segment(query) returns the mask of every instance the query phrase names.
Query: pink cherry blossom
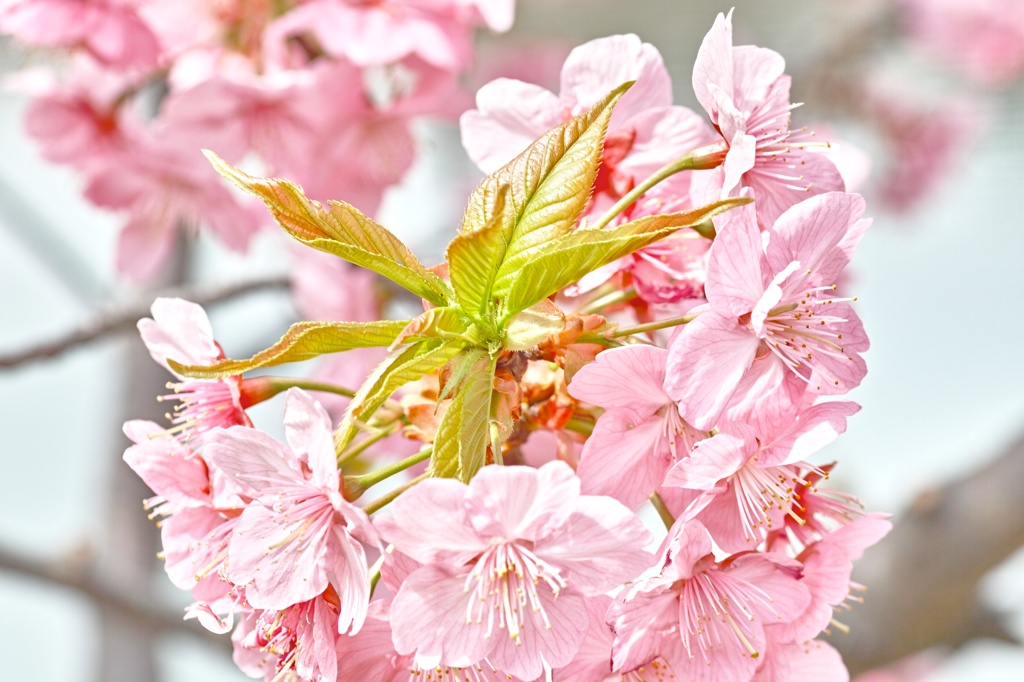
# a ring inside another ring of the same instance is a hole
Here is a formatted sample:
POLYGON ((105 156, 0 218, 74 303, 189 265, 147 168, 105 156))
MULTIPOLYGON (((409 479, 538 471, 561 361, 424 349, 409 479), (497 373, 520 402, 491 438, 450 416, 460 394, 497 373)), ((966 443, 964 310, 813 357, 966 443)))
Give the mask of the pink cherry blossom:
POLYGON ((711 139, 711 133, 694 112, 672 104, 671 82, 658 51, 634 35, 620 35, 595 40, 573 50, 562 67, 560 95, 556 95, 536 85, 509 79, 498 79, 482 87, 477 94, 476 109, 463 114, 460 122, 463 144, 470 156, 484 172, 492 172, 509 161, 546 130, 586 110, 614 88, 629 80, 637 81, 617 104, 609 125, 602 168, 597 179, 595 200, 603 206, 625 194, 637 183, 666 164, 701 146, 711 139))
POLYGON ((372 680, 376 682, 405 682, 422 679, 432 682, 519 682, 519 680, 497 670, 486 661, 464 668, 439 666, 424 670, 417 666, 413 656, 398 654, 392 641, 391 616, 391 599, 372 601, 364 627, 356 634, 338 638, 339 680, 372 680))
POLYGON ((675 462, 686 457, 696 441, 708 437, 684 421, 675 402, 664 392, 665 367, 668 351, 654 346, 635 345, 601 352, 596 361, 581 368, 573 378, 568 390, 574 398, 605 408, 583 448, 578 469, 582 493, 611 496, 631 508, 637 508, 661 485, 666 473, 675 462))
POLYGON ((136 13, 137 0, 21 0, 0 9, 0 31, 11 33, 24 43, 34 46, 80 48, 86 51, 99 62, 109 67, 124 68, 148 68, 156 65, 160 52, 160 44, 151 29, 136 13))
POLYGON ((454 480, 427 479, 395 501, 392 516, 376 520, 384 538, 423 566, 409 575, 395 597, 392 610, 394 644, 400 654, 414 654, 419 667, 444 666, 466 668, 486 659, 499 670, 525 680, 540 676, 544 663, 556 668, 568 664, 579 649, 589 620, 583 596, 600 594, 627 581, 649 565, 650 557, 643 549, 649 536, 637 517, 611 498, 579 495, 579 481, 564 462, 552 462, 539 468, 486 466, 466 485, 454 480))
POLYGON ((320 405, 299 389, 290 389, 286 400, 285 427, 288 446, 255 429, 237 426, 208 433, 204 457, 241 485, 253 500, 243 511, 229 543, 227 577, 234 583, 245 587, 247 601, 256 608, 278 610, 315 598, 332 585, 340 601, 338 631, 358 630, 364 620, 369 594, 369 581, 364 549, 359 541, 375 542, 376 536, 365 514, 342 498, 329 417, 320 405))
POLYGON ((813 134, 802 130, 790 131, 790 77, 784 75, 785 63, 781 55, 769 49, 752 46, 732 46, 731 10, 728 16, 720 14, 701 45, 694 65, 692 81, 695 95, 729 148, 723 165, 716 170, 709 183, 708 195, 730 196, 740 186, 753 188, 757 199, 757 216, 764 226, 772 225, 782 212, 810 195, 844 190, 843 180, 832 163, 810 148, 815 146, 813 134))
POLYGON ((207 365, 224 358, 223 352, 214 339, 209 319, 201 306, 181 299, 157 298, 152 305, 153 318, 144 318, 137 323, 141 337, 154 360, 166 368, 181 381, 167 384, 172 391, 161 399, 179 401, 171 420, 184 442, 199 438, 211 429, 236 425, 252 425, 243 408, 240 377, 215 380, 199 380, 186 378, 173 371, 167 363, 170 358, 182 364, 207 365))
POLYGON ((117 269, 134 280, 142 281, 153 277, 169 256, 174 246, 176 236, 181 228, 195 230, 200 222, 211 227, 219 238, 229 247, 237 251, 245 250, 251 237, 265 220, 265 214, 252 203, 241 204, 205 160, 199 150, 187 144, 183 147, 170 138, 145 137, 136 140, 132 152, 107 159, 102 165, 92 169, 84 195, 98 206, 128 211, 128 220, 119 237, 117 256, 117 269))
POLYGON ((830 644, 818 640, 796 643, 779 639, 781 631, 780 626, 767 626, 765 630, 767 639, 766 652, 752 682, 788 682, 792 680, 812 680, 816 682, 849 682, 849 675, 839 653, 830 644))
POLYGON ((277 610, 258 610, 240 622, 232 638, 235 649, 235 661, 244 672, 252 677, 262 677, 268 682, 283 680, 300 680, 312 682, 335 682, 338 678, 338 663, 336 643, 339 637, 337 629, 340 607, 339 596, 329 585, 324 593, 306 601, 277 610))
POLYGON ((732 552, 753 549, 774 529, 782 527, 782 518, 803 508, 795 488, 806 481, 800 477, 799 463, 832 441, 846 430, 846 418, 859 410, 859 406, 849 402, 826 402, 784 415, 766 424, 723 424, 716 435, 696 443, 688 458, 678 461, 665 476, 664 483, 666 487, 680 487, 700 492, 687 516, 702 520, 720 547, 732 552))
POLYGON ((860 219, 865 203, 858 194, 830 193, 811 197, 784 212, 763 240, 749 206, 732 211, 712 246, 705 288, 710 308, 691 322, 673 339, 667 364, 666 392, 679 402, 683 417, 700 429, 711 429, 716 423, 753 364, 779 363, 808 383, 812 390, 826 394, 844 393, 859 384, 867 370, 860 354, 868 348, 868 339, 847 298, 831 298, 835 282, 870 222, 860 219))
POLYGON ((906 19, 910 37, 926 50, 965 72, 983 84, 994 86, 1004 85, 1024 74, 1024 6, 1016 0, 974 0, 970 2, 959 2, 955 0, 905 0, 902 4, 906 11, 906 19))
MULTIPOLYGON (((270 61, 281 63, 289 38, 311 34, 326 53, 349 61, 361 67, 392 64, 414 56, 446 71, 461 71, 468 65, 471 57, 471 26, 462 20, 458 5, 465 3, 446 1, 423 2, 418 0, 384 0, 369 3, 351 0, 309 0, 278 19, 267 28, 265 39, 270 61)), ((505 20, 503 6, 487 16, 503 26, 505 20)), ((500 5, 508 6, 508 0, 500 0, 500 5)))
POLYGON ((745 553, 717 563, 711 552, 711 537, 699 522, 679 519, 663 543, 657 564, 613 603, 609 615, 616 634, 613 656, 614 669, 632 669, 660 655, 669 663, 678 679, 706 682, 726 679, 732 682, 747 682, 753 678, 761 654, 766 648, 766 625, 788 621, 800 615, 808 603, 807 589, 799 581, 799 565, 781 555, 745 553))

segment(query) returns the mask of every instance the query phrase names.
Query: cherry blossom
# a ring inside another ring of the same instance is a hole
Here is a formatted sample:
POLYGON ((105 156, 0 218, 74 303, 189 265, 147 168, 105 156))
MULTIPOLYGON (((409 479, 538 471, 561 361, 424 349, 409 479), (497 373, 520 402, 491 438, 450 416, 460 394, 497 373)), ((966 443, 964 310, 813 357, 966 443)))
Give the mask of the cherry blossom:
POLYGON ((394 647, 402 654, 416 653, 416 663, 425 668, 438 665, 465 668, 486 659, 498 669, 525 680, 541 675, 544 663, 556 668, 569 663, 580 647, 588 620, 583 596, 599 594, 629 580, 650 562, 644 549, 649 537, 639 520, 619 503, 607 497, 579 496, 579 481, 563 462, 552 462, 537 469, 522 467, 486 467, 467 485, 451 480, 426 480, 395 501, 392 515, 376 521, 385 539, 424 566, 408 576, 392 603, 394 647))
POLYGON ((751 46, 732 46, 732 11, 727 16, 719 14, 712 28, 703 40, 694 65, 692 81, 697 99, 728 146, 724 164, 716 170, 709 183, 707 194, 728 196, 739 187, 753 187, 757 200, 757 215, 763 225, 770 226, 786 209, 811 195, 844 190, 843 180, 831 162, 811 147, 816 146, 812 133, 790 129, 790 77, 784 74, 785 62, 782 56, 770 49, 751 46))
POLYGON ((363 512, 344 500, 340 492, 340 475, 336 464, 329 417, 320 405, 299 389, 289 389, 286 403, 285 422, 287 447, 259 430, 238 426, 209 433, 203 456, 244 487, 252 501, 242 513, 229 543, 227 576, 233 583, 245 586, 247 602, 256 608, 280 610, 318 596, 331 584, 340 599, 338 631, 358 630, 364 618, 369 592, 369 581, 364 549, 359 540, 373 543, 377 537, 363 512))
POLYGON ((697 428, 712 429, 743 379, 754 364, 781 364, 807 382, 809 387, 824 394, 844 393, 859 384, 867 369, 860 355, 870 345, 858 318, 846 298, 832 298, 835 281, 870 222, 860 219, 865 203, 858 194, 829 193, 812 197, 786 211, 767 233, 766 246, 748 207, 734 211, 726 226, 720 231, 711 250, 706 288, 709 310, 685 326, 672 343, 667 364, 666 392, 680 403, 683 416, 697 428))

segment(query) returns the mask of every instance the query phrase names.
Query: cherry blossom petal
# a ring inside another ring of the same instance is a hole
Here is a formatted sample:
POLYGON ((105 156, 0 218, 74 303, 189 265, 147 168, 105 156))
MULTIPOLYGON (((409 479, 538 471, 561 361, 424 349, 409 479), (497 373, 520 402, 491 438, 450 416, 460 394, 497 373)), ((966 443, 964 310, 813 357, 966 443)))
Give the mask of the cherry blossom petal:
POLYGON ((727 222, 720 228, 710 251, 705 288, 713 310, 738 316, 751 312, 764 293, 766 285, 765 274, 762 270, 762 238, 758 229, 753 208, 748 205, 729 211, 727 222))
POLYGON ((440 562, 464 563, 472 559, 486 548, 487 543, 467 525, 464 499, 467 492, 466 486, 458 481, 447 479, 428 479, 403 494, 391 504, 392 516, 379 516, 374 519, 374 524, 386 541, 394 544, 398 550, 415 560, 426 564, 440 562))
POLYGON ((760 340, 754 335, 740 326, 735 319, 719 315, 712 311, 701 315, 686 325, 683 332, 672 343, 667 361, 665 390, 680 406, 681 413, 688 422, 700 430, 707 431, 714 427, 731 398, 743 375, 753 362, 760 340))
POLYGON ((639 518, 623 505, 607 497, 580 496, 573 513, 565 525, 535 543, 534 550, 537 556, 570 572, 567 577, 573 588, 588 596, 603 593, 637 576, 653 563, 654 557, 642 549, 653 539, 639 518))
POLYGON ((612 409, 599 417, 592 434, 584 444, 577 473, 581 481, 581 491, 586 495, 608 495, 632 509, 636 509, 661 485, 671 464, 671 458, 663 432, 664 426, 660 417, 655 416, 643 419, 626 409, 612 409))
POLYGON ((734 88, 733 81, 734 66, 733 61, 731 10, 728 15, 718 14, 712 27, 705 36, 699 49, 694 65, 692 77, 692 84, 697 100, 709 115, 713 123, 717 123, 717 112, 709 85, 713 84, 726 93, 732 93, 734 88))
POLYGON ((561 98, 575 116, 596 103, 612 89, 628 81, 636 82, 617 104, 609 126, 615 131, 636 114, 653 107, 667 107, 672 105, 672 90, 671 81, 660 54, 654 46, 642 42, 635 34, 610 36, 591 41, 574 49, 564 63, 561 75, 561 98))
POLYGON ((339 486, 339 474, 333 440, 330 418, 323 406, 302 389, 290 388, 286 397, 284 428, 287 442, 293 453, 306 460, 312 472, 312 480, 316 485, 329 490, 337 490, 339 486))
POLYGON ((327 554, 334 559, 331 569, 334 577, 333 583, 338 594, 340 605, 339 617, 333 627, 339 633, 358 632, 363 625, 367 606, 370 600, 370 588, 366 557, 362 545, 352 538, 344 527, 335 526, 328 540, 330 548, 327 554))
POLYGON ((482 468, 472 480, 466 498, 466 517, 469 523, 478 533, 508 538, 539 539, 566 523, 572 512, 580 492, 580 481, 565 462, 553 461, 537 469, 526 467, 503 467, 491 466, 482 468))
POLYGON ((465 112, 460 119, 462 142, 471 159, 486 173, 493 172, 513 159, 543 133, 563 121, 563 108, 557 96, 540 86, 512 79, 500 78, 481 87, 476 96, 476 109, 465 112))
POLYGON ((416 663, 424 669, 441 664, 454 667, 467 667, 475 664, 487 656, 503 633, 497 631, 488 639, 484 626, 474 621, 467 622, 468 603, 472 597, 465 590, 465 575, 453 575, 439 567, 427 566, 410 575, 392 602, 392 633, 395 649, 402 654, 416 654, 416 663))
POLYGON ((673 402, 663 388, 668 351, 654 346, 644 345, 633 345, 627 347, 611 349, 598 354, 596 361, 583 366, 573 377, 568 389, 572 397, 607 409, 616 408, 629 408, 642 418, 653 414, 666 404, 673 402))
POLYGON ((550 590, 542 589, 539 593, 542 609, 548 622, 544 622, 536 612, 530 615, 531 621, 523 627, 518 641, 501 633, 494 634, 495 642, 488 660, 498 669, 519 679, 532 680, 544 675, 544 664, 554 668, 567 665, 580 649, 588 627, 590 618, 583 597, 566 591, 555 596, 550 590))
MULTIPOLYGON (((846 251, 837 248, 866 209, 864 199, 859 195, 840 192, 829 192, 813 196, 787 209, 777 220, 771 230, 771 237, 766 250, 769 265, 774 271, 779 271, 792 261, 799 261, 804 268, 811 270, 815 281, 826 285, 833 283, 841 270, 846 266, 849 256, 856 244, 851 244, 846 251)), ((858 233, 863 234, 864 226, 858 226, 858 233)))
POLYGON ((213 429, 205 435, 203 455, 206 460, 226 474, 232 480, 256 492, 284 484, 303 484, 304 480, 295 460, 295 456, 280 442, 263 432, 253 428, 242 426, 233 426, 226 429, 213 429))

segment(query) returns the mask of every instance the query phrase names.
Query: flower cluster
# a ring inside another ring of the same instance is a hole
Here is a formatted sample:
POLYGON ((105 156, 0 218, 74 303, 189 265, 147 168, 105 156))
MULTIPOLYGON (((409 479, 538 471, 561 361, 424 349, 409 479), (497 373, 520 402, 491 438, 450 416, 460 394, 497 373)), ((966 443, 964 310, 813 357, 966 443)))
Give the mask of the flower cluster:
POLYGON ((119 271, 135 280, 149 280, 169 255, 179 226, 207 225, 228 248, 242 251, 263 222, 262 212, 240 200, 220 184, 198 150, 213 147, 234 162, 257 155, 269 173, 296 178, 317 198, 343 196, 366 212, 375 212, 384 191, 402 178, 415 158, 415 143, 409 122, 416 116, 458 114, 456 76, 471 64, 473 29, 480 25, 502 32, 511 27, 515 0, 214 0, 15 0, 0 7, 0 34, 9 34, 28 47, 67 51, 69 62, 58 74, 45 69, 21 74, 16 81, 34 97, 26 116, 27 129, 46 159, 71 166, 85 178, 84 196, 95 205, 127 214, 115 258, 119 271))
POLYGON ((807 131, 791 129, 788 79, 781 55, 763 48, 732 45, 731 17, 719 16, 698 53, 692 82, 708 119, 672 104, 671 85, 657 50, 632 35, 599 39, 575 50, 565 64, 559 96, 518 80, 486 85, 461 123, 468 152, 490 174, 475 191, 443 265, 427 269, 395 237, 347 203, 318 204, 287 181, 253 177, 212 156, 215 167, 236 185, 260 197, 283 228, 300 241, 383 275, 422 299, 425 313, 409 321, 299 322, 276 345, 244 361, 224 357, 201 310, 185 301, 160 300, 140 328, 152 354, 180 379, 170 386, 180 403, 171 429, 130 421, 127 461, 158 494, 147 503, 161 517, 168 574, 196 600, 187 613, 218 633, 234 629, 235 661, 246 673, 269 680, 411 680, 606 682, 610 680, 845 681, 848 675, 836 650, 821 638, 860 588, 851 582, 852 563, 891 528, 884 515, 866 513, 853 495, 825 486, 833 465, 814 462, 815 453, 841 435, 858 405, 838 398, 863 380, 868 339, 839 280, 868 224, 862 197, 845 192, 841 176, 807 131), (356 392, 331 383, 243 373, 330 352, 379 347, 389 349, 356 392), (285 390, 284 444, 252 426, 245 409, 285 390), (420 450, 388 464, 369 449, 399 431, 420 450), (339 424, 303 388, 350 397, 339 424), (639 517, 645 508, 656 510, 665 527, 660 545, 639 517), (389 478, 391 486, 368 503, 362 494, 389 478))

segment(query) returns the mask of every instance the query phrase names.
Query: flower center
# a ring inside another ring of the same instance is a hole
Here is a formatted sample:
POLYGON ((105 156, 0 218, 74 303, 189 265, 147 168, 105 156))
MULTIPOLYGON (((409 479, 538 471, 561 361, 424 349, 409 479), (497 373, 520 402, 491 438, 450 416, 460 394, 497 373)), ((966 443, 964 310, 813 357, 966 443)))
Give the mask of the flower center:
POLYGON ((496 542, 481 555, 473 569, 467 576, 464 591, 473 595, 467 605, 467 623, 487 624, 486 637, 490 637, 496 626, 500 629, 507 629, 509 636, 520 644, 520 635, 531 613, 539 615, 546 629, 551 627, 538 589, 543 581, 556 597, 567 584, 555 568, 538 557, 528 548, 518 543, 501 540, 496 542))
POLYGON ((712 567, 708 570, 703 571, 684 581, 679 596, 681 633, 683 644, 689 656, 694 657, 694 648, 698 650, 705 661, 709 661, 709 656, 716 648, 741 649, 743 654, 755 659, 760 655, 753 643, 753 623, 756 619, 754 605, 760 605, 775 613, 770 596, 759 588, 745 581, 734 578, 712 567))

